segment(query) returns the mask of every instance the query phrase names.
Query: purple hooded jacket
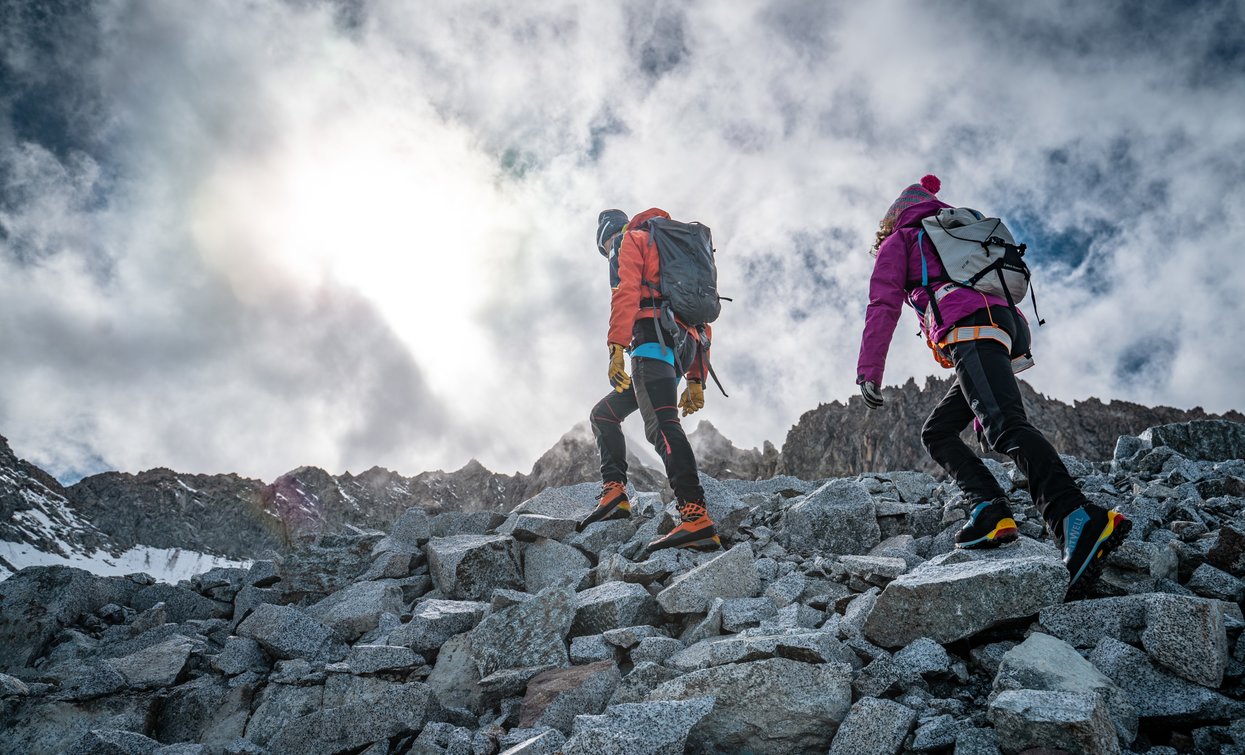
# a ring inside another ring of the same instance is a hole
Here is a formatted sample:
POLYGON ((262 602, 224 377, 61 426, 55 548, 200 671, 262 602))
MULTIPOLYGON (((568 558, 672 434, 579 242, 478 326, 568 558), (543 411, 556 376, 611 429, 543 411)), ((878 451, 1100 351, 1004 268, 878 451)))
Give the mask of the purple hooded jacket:
MULTIPOLYGON (((916 248, 922 219, 950 206, 937 199, 912 205, 900 213, 893 233, 884 240, 879 248, 870 282, 870 294, 858 363, 857 384, 869 381, 881 388, 887 354, 904 301, 916 310, 919 319, 927 306, 929 297, 925 289, 921 287, 922 271, 921 255, 924 254, 930 279, 941 276, 944 272, 927 238, 922 240, 923 251, 916 248)), ((1004 299, 961 287, 947 294, 938 304, 943 323, 927 335, 937 344, 957 321, 988 306, 1008 306, 1004 299)))

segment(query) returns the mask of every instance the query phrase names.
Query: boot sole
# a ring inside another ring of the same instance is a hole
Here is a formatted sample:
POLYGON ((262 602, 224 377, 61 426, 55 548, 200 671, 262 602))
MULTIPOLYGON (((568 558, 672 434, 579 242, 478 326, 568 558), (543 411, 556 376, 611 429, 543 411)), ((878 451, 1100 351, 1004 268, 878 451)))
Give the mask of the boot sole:
POLYGON ((612 508, 608 514, 597 516, 598 510, 595 510, 582 520, 576 524, 576 532, 581 533, 590 525, 600 521, 607 521, 627 518, 631 515, 629 509, 623 509, 620 505, 612 508))
POLYGON ((1132 528, 1133 524, 1131 520, 1118 512, 1112 511, 1109 516, 1113 515, 1117 517, 1113 522, 1113 531, 1111 535, 1097 543, 1079 577, 1069 588, 1065 600, 1083 598, 1088 596, 1089 591, 1098 581, 1105 563, 1105 557, 1111 552, 1123 544, 1132 528))
POLYGON ((650 543, 648 547, 649 552, 670 548, 678 547, 691 550, 708 551, 716 550, 722 548, 720 537, 715 534, 708 537, 698 535, 686 540, 675 539, 668 541, 660 540, 650 543))

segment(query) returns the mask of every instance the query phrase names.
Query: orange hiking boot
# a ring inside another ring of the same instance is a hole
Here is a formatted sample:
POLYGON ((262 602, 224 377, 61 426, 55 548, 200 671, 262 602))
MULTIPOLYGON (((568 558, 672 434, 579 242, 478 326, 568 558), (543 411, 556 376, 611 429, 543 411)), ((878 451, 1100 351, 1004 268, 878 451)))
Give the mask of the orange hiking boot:
POLYGON ((648 547, 650 551, 673 547, 680 547, 706 551, 721 548, 721 541, 703 503, 698 501, 690 501, 679 504, 681 522, 672 530, 664 536, 650 543, 648 547))
POLYGON ((626 518, 630 516, 630 503, 623 483, 617 482, 605 482, 601 493, 598 497, 598 506, 576 525, 576 531, 581 532, 590 525, 599 521, 626 518))

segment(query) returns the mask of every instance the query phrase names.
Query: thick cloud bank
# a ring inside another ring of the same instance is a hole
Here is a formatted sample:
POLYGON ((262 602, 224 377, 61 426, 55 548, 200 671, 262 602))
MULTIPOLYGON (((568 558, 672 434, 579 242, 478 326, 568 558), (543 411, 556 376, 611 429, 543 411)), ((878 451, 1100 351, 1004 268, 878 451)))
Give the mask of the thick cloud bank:
MULTIPOLYGON (((1220 410, 1244 408, 1245 265, 1239 263, 1245 227, 1245 26, 1240 3, 982 3, 687 2, 301 1, 169 3, 12 0, 0 5, 0 424, 20 453, 67 479, 105 468, 231 471, 268 478, 303 463, 353 471, 377 463, 409 472, 479 460, 496 469, 524 469, 603 394, 608 281, 591 241, 598 209, 659 207, 713 226, 728 305, 717 327, 716 365, 733 397, 710 394, 705 415, 741 446, 781 439, 803 410, 852 395, 874 228, 895 194, 928 171, 943 178, 943 199, 1001 214, 1032 247, 1040 309, 1050 323, 1036 334, 1039 368, 1025 375, 1039 390, 1068 401, 1093 396, 1220 410)), ((908 315, 895 336, 886 382, 937 372, 908 315)))

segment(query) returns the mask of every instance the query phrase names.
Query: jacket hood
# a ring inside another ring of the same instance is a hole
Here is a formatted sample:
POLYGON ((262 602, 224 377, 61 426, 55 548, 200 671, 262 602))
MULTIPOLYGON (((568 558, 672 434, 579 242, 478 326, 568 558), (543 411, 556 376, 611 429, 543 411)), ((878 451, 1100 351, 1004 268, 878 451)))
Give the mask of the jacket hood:
POLYGON ((934 199, 918 203, 908 207, 901 211, 895 225, 895 229, 915 225, 924 218, 934 214, 939 210, 952 207, 941 200, 934 199))
POLYGON ((633 229, 638 228, 648 221, 656 217, 660 217, 666 219, 670 219, 670 214, 659 208, 650 208, 633 217, 627 228, 633 229))

